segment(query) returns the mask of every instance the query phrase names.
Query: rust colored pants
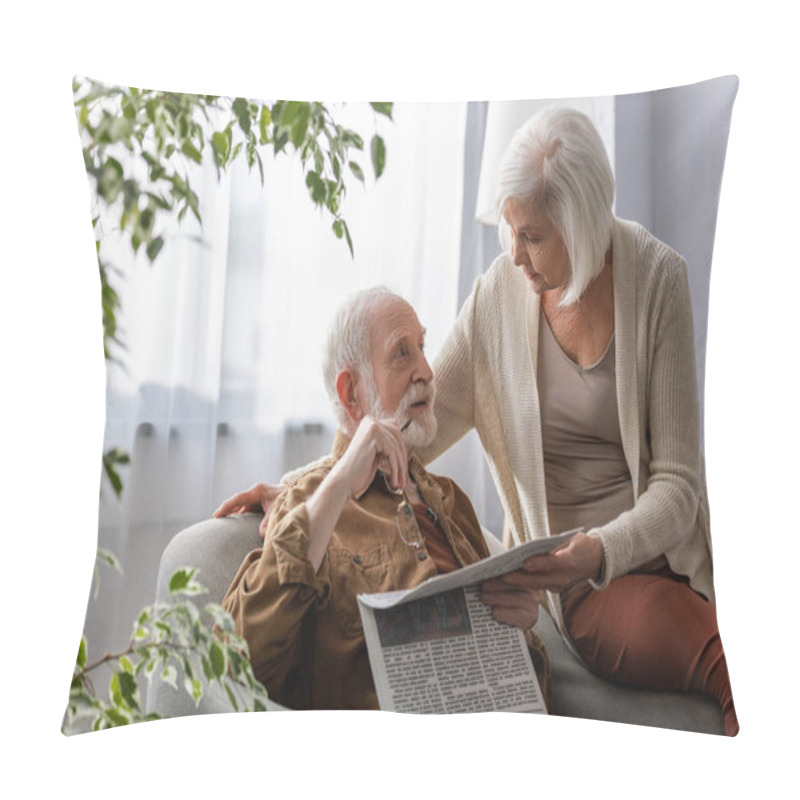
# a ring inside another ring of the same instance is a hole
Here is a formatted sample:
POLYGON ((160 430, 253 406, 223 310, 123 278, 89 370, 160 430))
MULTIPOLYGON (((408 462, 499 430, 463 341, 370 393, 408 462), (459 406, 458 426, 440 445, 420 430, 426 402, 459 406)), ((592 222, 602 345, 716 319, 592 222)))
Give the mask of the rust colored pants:
POLYGON ((600 676, 616 682, 650 689, 705 693, 718 701, 722 709, 726 736, 735 736, 739 727, 733 703, 726 661, 718 629, 715 607, 688 586, 688 581, 665 567, 653 573, 632 573, 613 580, 602 590, 594 590, 587 584, 579 588, 564 601, 563 607, 566 626, 579 652, 591 670, 600 676))

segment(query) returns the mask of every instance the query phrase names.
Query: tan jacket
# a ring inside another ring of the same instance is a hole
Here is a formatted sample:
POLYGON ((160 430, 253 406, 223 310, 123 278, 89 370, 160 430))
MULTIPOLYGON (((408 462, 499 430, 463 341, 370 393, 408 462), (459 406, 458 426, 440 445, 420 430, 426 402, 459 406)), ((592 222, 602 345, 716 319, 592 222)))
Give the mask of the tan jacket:
MULTIPOLYGON (((404 543, 397 531, 399 497, 390 492, 380 473, 359 501, 350 501, 342 512, 319 571, 315 573, 308 559, 308 520, 305 503, 349 445, 349 438, 337 433, 331 456, 293 479, 277 501, 271 515, 263 549, 250 553, 240 568, 222 603, 234 618, 237 632, 247 640, 255 676, 265 685, 273 699, 294 709, 369 709, 378 707, 356 598, 356 594, 408 589, 437 574, 436 567, 424 547, 417 550, 404 543)), ((487 546, 470 501, 454 482, 428 474, 417 459, 412 457, 409 469, 426 504, 436 513, 457 561, 462 567, 488 556, 487 546)), ((547 664, 542 647, 537 668, 547 664)), ((401 525, 415 524, 400 514, 401 525)), ((545 693, 547 674, 539 678, 545 693)), ((414 539, 409 530, 405 539, 414 539)))
MULTIPOLYGON (((623 447, 633 486, 635 506, 610 523, 588 531, 601 539, 606 557, 603 585, 664 553, 673 571, 688 576, 693 588, 714 601, 709 520, 700 436, 692 314, 686 265, 682 258, 636 223, 615 219, 612 230, 617 396, 623 447)), ((536 357, 538 350, 539 298, 527 285, 521 270, 504 254, 478 279, 434 365, 437 382, 436 413, 439 425, 435 443, 419 455, 426 464, 475 426, 487 456, 515 543, 549 535, 536 375, 536 357)), ((550 608, 563 630, 558 599, 551 595, 550 608)))

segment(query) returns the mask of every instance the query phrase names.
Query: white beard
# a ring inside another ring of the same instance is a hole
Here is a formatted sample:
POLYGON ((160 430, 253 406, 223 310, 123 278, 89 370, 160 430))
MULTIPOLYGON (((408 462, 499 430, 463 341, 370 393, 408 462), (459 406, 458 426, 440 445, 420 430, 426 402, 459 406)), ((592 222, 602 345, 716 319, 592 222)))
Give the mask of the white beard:
POLYGON ((411 423, 402 434, 407 449, 411 452, 426 448, 434 440, 437 430, 437 422, 434 411, 435 386, 433 382, 428 384, 416 383, 409 387, 395 412, 391 414, 386 413, 381 404, 372 374, 365 376, 366 397, 370 415, 381 421, 395 421, 401 428, 411 418, 411 423), (409 410, 413 404, 422 399, 427 399, 428 405, 424 413, 416 412, 412 418, 409 410))

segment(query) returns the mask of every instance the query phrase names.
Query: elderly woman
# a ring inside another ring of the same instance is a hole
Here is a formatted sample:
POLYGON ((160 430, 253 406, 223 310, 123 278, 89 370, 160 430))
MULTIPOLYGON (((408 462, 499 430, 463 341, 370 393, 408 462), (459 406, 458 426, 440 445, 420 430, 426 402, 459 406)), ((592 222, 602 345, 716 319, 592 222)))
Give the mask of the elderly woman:
POLYGON ((616 219, 612 213, 614 179, 600 138, 589 118, 576 110, 552 108, 541 111, 517 132, 502 159, 497 192, 501 234, 509 248, 475 284, 436 362, 438 437, 422 457, 434 458, 474 426, 478 431, 501 497, 514 543, 578 527, 585 529, 557 553, 529 560, 525 571, 504 578, 548 591, 549 607, 568 641, 593 671, 612 680, 643 687, 706 692, 721 702, 726 733, 735 736, 738 726, 715 613, 708 511, 700 439, 692 316, 686 266, 681 257, 637 224, 616 219))
MULTIPOLYGON (((591 670, 611 680, 642 687, 705 692, 720 701, 726 733, 736 735, 738 725, 716 619, 706 490, 700 442, 692 316, 686 266, 683 259, 637 224, 616 219, 612 213, 614 180, 602 141, 589 118, 574 109, 543 109, 516 133, 502 160, 498 183, 497 218, 508 249, 477 281, 436 361, 438 435, 420 456, 428 463, 474 427, 480 436, 506 513, 508 544, 582 527, 562 550, 527 561, 524 569, 498 580, 547 591, 548 605, 563 635, 591 670)), ((261 485, 224 503, 217 514, 269 507, 275 488, 261 485)))

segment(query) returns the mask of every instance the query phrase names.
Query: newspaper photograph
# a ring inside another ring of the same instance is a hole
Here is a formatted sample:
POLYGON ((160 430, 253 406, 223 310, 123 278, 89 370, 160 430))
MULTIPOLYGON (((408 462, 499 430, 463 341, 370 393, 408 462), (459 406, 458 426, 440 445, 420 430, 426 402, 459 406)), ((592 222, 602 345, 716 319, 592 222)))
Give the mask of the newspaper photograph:
POLYGON ((480 601, 480 584, 485 580, 518 569, 527 558, 554 550, 563 545, 577 531, 570 531, 560 535, 530 542, 448 574, 434 577, 411 590, 357 596, 374 680, 381 709, 409 713, 469 713, 485 711, 548 713, 522 630, 493 620, 490 607, 480 601))

